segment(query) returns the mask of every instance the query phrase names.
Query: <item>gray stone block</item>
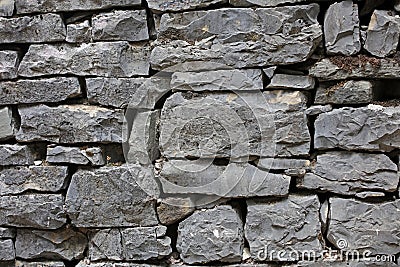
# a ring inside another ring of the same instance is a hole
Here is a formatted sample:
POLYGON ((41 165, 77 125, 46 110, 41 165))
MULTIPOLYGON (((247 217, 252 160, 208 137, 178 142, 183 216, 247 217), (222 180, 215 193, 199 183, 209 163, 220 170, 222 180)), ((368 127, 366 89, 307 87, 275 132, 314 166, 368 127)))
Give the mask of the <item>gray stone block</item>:
POLYGON ((0 239, 13 239, 15 236, 15 230, 14 228, 10 228, 0 227, 0 239))
POLYGON ((17 71, 19 62, 18 51, 5 50, 4 51, 0 51, 0 80, 7 79, 12 79, 17 77, 17 71))
POLYGON ((15 262, 15 267, 65 267, 64 262, 58 261, 47 261, 33 262, 29 262, 18 260, 16 261, 15 262))
POLYGON ((181 11, 190 10, 198 8, 205 8, 214 5, 224 4, 228 2, 228 0, 193 0, 189 1, 183 0, 172 1, 164 0, 147 0, 150 9, 155 12, 177 11, 181 11))
POLYGON ((273 88, 276 89, 280 89, 301 90, 309 90, 314 89, 315 84, 315 80, 312 77, 308 76, 293 75, 283 74, 275 74, 272 78, 270 84, 265 88, 269 89, 273 88))
POLYGON ((19 165, 32 165, 34 162, 34 155, 33 155, 31 150, 28 146, 24 145, 0 145, 0 166, 19 165))
POLYGON ((2 0, 0 3, 0 16, 4 16, 9 17, 7 16, 12 16, 14 11, 15 0, 2 0))
POLYGON ((72 24, 67 24, 67 26, 66 41, 70 43, 87 43, 91 41, 92 37, 92 28, 90 25, 89 20, 86 20, 83 22, 72 24))
POLYGON ((317 89, 315 100, 314 104, 358 104, 371 103, 373 100, 373 86, 372 82, 368 81, 345 81, 332 86, 320 85, 317 89))
POLYGON ((257 6, 264 7, 273 7, 282 5, 295 4, 305 2, 319 2, 328 1, 326 0, 316 0, 312 1, 300 0, 267 0, 269 1, 261 0, 229 0, 229 3, 234 6, 243 7, 257 6))
POLYGON ((46 161, 50 163, 67 163, 71 164, 84 165, 101 166, 105 164, 101 148, 97 147, 70 147, 57 146, 53 147, 47 147, 47 154, 46 161))
POLYGON ((14 137, 16 132, 16 124, 14 119, 12 115, 12 111, 10 107, 5 107, 1 109, 0 110, 0 140, 5 140, 10 139, 14 137))
POLYGON ((314 116, 317 115, 331 111, 332 111, 333 108, 332 105, 315 105, 310 107, 305 111, 306 115, 310 116, 314 116))
POLYGON ((12 240, 10 239, 6 239, 8 240, 0 240, 0 261, 11 261, 15 259, 15 253, 14 244, 12 240))
POLYGON ((169 197, 161 199, 161 203, 157 204, 157 212, 158 218, 161 224, 166 225, 170 225, 175 223, 183 219, 194 212, 195 208, 194 209, 194 205, 190 198, 169 197))

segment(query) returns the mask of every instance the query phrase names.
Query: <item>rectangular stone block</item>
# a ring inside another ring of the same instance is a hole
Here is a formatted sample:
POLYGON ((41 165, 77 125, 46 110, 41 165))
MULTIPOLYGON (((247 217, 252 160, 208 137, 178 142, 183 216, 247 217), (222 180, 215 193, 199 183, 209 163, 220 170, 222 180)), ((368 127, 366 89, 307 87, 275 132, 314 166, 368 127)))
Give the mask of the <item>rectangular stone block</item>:
POLYGON ((0 239, 13 239, 15 236, 15 230, 14 228, 10 228, 0 227, 0 239))
POLYGON ((315 98, 315 104, 358 104, 371 103, 373 100, 373 86, 372 82, 368 81, 344 81, 336 84, 332 86, 328 86, 323 84, 318 87, 315 98))
POLYGON ((57 146, 53 147, 47 147, 47 154, 46 161, 50 163, 66 163, 71 164, 84 165, 101 166, 105 164, 101 148, 97 147, 70 147, 57 146))
POLYGON ((308 76, 295 75, 283 74, 275 74, 272 78, 270 84, 265 88, 269 89, 273 88, 274 89, 280 89, 301 90, 309 90, 314 89, 315 83, 314 79, 312 77, 308 76))
POLYGON ((181 11, 190 10, 198 8, 205 8, 213 5, 224 4, 228 2, 228 0, 201 0, 183 1, 179 1, 173 2, 166 0, 147 0, 150 9, 155 12, 177 11, 181 11))
POLYGON ((24 145, 0 145, 0 166, 17 165, 33 165, 34 163, 34 156, 32 152, 28 146, 24 145))
POLYGON ((10 139, 14 137, 17 130, 16 129, 16 122, 13 117, 11 108, 7 107, 3 107, 5 108, 0 109, 0 140, 6 140, 10 139))
POLYGON ((0 51, 0 80, 8 79, 12 79, 17 77, 17 73, 19 61, 18 53, 17 51, 7 50, 3 50, 5 51, 0 51))
POLYGON ((9 17, 7 16, 12 16, 14 11, 15 0, 1 0, 0 3, 0 16, 4 16, 9 17))
POLYGON ((303 0, 267 0, 269 1, 261 0, 229 0, 229 3, 234 6, 243 7, 257 6, 264 7, 273 7, 281 5, 290 4, 295 4, 303 2, 318 2, 329 1, 327 0, 313 0, 309 1, 303 0))
POLYGON ((266 171, 275 170, 282 170, 284 171, 286 175, 295 176, 300 176, 304 175, 311 165, 311 161, 302 159, 279 158, 278 158, 260 158, 257 163, 257 167, 261 169, 266 171))
POLYGON ((65 267, 64 263, 61 261, 47 261, 33 262, 29 262, 17 260, 16 262, 15 260, 15 267, 65 267))
POLYGON ((4 240, 0 240, 0 262, 3 261, 11 261, 15 259, 15 253, 14 244, 12 240, 11 239, 8 239, 4 240))
POLYGON ((89 20, 86 20, 83 22, 72 24, 67 24, 67 29, 66 42, 73 43, 87 43, 91 41, 92 37, 92 28, 90 25, 89 20))

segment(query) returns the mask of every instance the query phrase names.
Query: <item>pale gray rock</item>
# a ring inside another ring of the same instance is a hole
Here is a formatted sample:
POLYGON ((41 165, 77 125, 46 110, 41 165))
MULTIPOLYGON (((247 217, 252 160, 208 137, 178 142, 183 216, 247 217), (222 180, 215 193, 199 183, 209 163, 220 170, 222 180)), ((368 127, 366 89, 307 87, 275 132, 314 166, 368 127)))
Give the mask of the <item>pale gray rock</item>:
POLYGON ((102 40, 141 41, 149 39, 149 35, 148 31, 146 10, 117 10, 112 12, 106 13, 101 13, 92 17, 92 32, 93 40, 97 41, 102 40))
POLYGON ((390 160, 390 158, 383 154, 372 154, 348 152, 329 152, 317 156, 317 163, 312 167, 312 172, 297 180, 297 187, 326 192, 331 192, 343 195, 352 195, 364 191, 379 191, 392 192, 396 191, 399 181, 399 177, 397 171, 397 165, 390 160))
POLYGON ((314 89, 315 84, 315 80, 312 77, 308 76, 293 75, 283 74, 275 74, 272 78, 270 84, 265 88, 270 89, 272 88, 277 89, 281 89, 302 90, 309 90, 314 89))
POLYGON ((147 0, 150 9, 155 12, 178 11, 182 11, 200 8, 205 8, 214 5, 224 4, 228 2, 228 0, 190 0, 192 1, 182 0, 171 1, 169 0, 147 0))
POLYGON ((331 111, 332 111, 333 108, 332 105, 315 105, 310 107, 305 111, 306 115, 310 116, 314 116, 317 115, 331 111))
POLYGON ((247 69, 245 70, 221 70, 202 72, 177 72, 173 73, 171 81, 171 88, 175 91, 217 91, 224 90, 228 91, 245 90, 263 90, 262 74, 260 69, 247 69))
POLYGON ((400 31, 400 17, 395 15, 393 11, 381 10, 375 10, 373 13, 368 27, 366 39, 364 47, 368 52, 375 56, 381 57, 385 57, 395 53, 399 43, 400 31))
POLYGON ((3 107, 5 108, 0 109, 0 140, 5 140, 13 138, 16 131, 16 128, 15 121, 12 116, 12 112, 11 108, 7 107, 3 107))
POLYGON ((0 239, 13 239, 15 236, 15 229, 11 228, 0 227, 0 239))
POLYGON ((63 189, 68 175, 68 166, 30 166, 28 167, 19 167, 3 168, 0 172, 0 195, 17 194, 30 190, 50 192, 56 192, 63 189))
POLYGON ((177 248, 183 261, 188 264, 199 263, 206 263, 215 261, 226 262, 240 262, 242 257, 242 251, 244 246, 243 227, 240 215, 232 207, 223 205, 207 210, 199 210, 179 224, 178 231, 177 248))
POLYGON ((264 7, 273 7, 281 5, 294 4, 304 2, 319 2, 328 1, 326 0, 315 0, 313 1, 301 0, 255 0, 229 0, 229 3, 234 6, 243 7, 257 6, 264 7))
POLYGON ((194 212, 195 208, 193 203, 190 198, 185 198, 170 197, 161 199, 161 203, 157 206, 157 212, 158 218, 161 224, 166 225, 170 225, 175 223, 183 219, 194 212))
POLYGON ((89 20, 85 20, 85 21, 79 23, 71 24, 67 24, 67 26, 66 41, 70 43, 86 43, 91 41, 92 37, 92 28, 90 25, 89 20))
POLYGON ((66 223, 66 217, 63 206, 64 204, 64 198, 62 195, 54 194, 26 194, 28 195, 10 196, 0 196, 0 225, 5 226, 29 227, 40 229, 58 229, 66 223))
POLYGON ((257 161, 257 166, 261 169, 266 171, 275 170, 283 170, 287 175, 292 176, 301 176, 305 174, 308 169, 309 169, 311 164, 309 160, 301 159, 278 158, 262 158, 257 161))
POLYGON ((34 161, 34 156, 31 150, 28 146, 24 145, 0 145, 0 165, 2 166, 13 165, 33 165, 34 161))
POLYGON ((262 69, 264 74, 266 75, 268 79, 271 79, 274 75, 277 69, 277 66, 274 66, 270 67, 262 69))
POLYGON ((153 50, 150 59, 153 69, 164 69, 172 66, 178 71, 194 70, 198 69, 209 70, 228 66, 236 68, 254 67, 301 62, 309 58, 320 42, 322 35, 321 28, 316 19, 320 9, 316 3, 308 5, 273 8, 245 9, 228 8, 206 11, 199 11, 171 14, 164 14, 161 19, 158 37, 157 45, 153 50), (185 64, 173 66, 180 63, 185 64))
POLYGON ((372 82, 368 81, 345 81, 332 86, 320 85, 317 89, 314 104, 358 104, 371 103, 373 100, 373 86, 372 82))
POLYGON ((50 102, 48 103, 58 102, 81 95, 81 90, 79 82, 77 78, 59 77, 51 78, 32 80, 21 80, 0 82, 0 105, 20 104, 41 103, 50 102))
POLYGON ((10 239, 6 239, 8 240, 0 240, 0 261, 10 261, 15 259, 15 253, 14 244, 12 240, 10 239))
POLYGON ((358 5, 349 0, 338 2, 331 5, 326 12, 324 19, 324 28, 325 44, 328 54, 339 54, 348 56, 353 55, 359 52, 361 48, 360 33, 360 23, 358 15, 358 5))
POLYGON ((17 17, 18 18, 4 18, 0 17, 0 43, 30 43, 53 42, 64 41, 66 36, 66 29, 64 24, 60 15, 56 14, 41 14, 41 15, 17 17))
POLYGON ((400 147, 400 107, 385 107, 371 104, 366 107, 354 108, 347 107, 320 114, 315 123, 315 138, 314 143, 316 149, 323 149, 340 148, 348 150, 361 150, 389 152, 400 147))
POLYGON ((14 10, 15 0, 1 0, 0 3, 0 17, 2 16, 6 16, 6 17, 14 15, 13 14, 14 10))
POLYGON ((17 258, 27 259, 46 258, 50 259, 71 260, 83 258, 83 254, 87 245, 87 239, 85 235, 70 228, 63 229, 52 231, 48 231, 29 229, 18 229, 15 244, 17 258))
POLYGON ((20 64, 18 72, 19 76, 30 77, 49 75, 54 75, 71 74, 83 76, 91 75, 111 77, 130 77, 136 75, 148 75, 149 71, 149 46, 140 44, 135 45, 131 45, 127 42, 122 41, 118 42, 108 42, 86 43, 77 45, 69 44, 43 44, 31 45, 27 53, 24 57, 20 64))
POLYGON ((362 199, 371 198, 381 197, 385 197, 385 193, 383 192, 378 192, 368 191, 364 191, 366 192, 362 192, 355 194, 355 196, 362 199))
POLYGON ((17 77, 17 73, 19 61, 18 53, 17 51, 7 50, 3 50, 5 51, 0 51, 0 80, 7 79, 12 79, 17 77))
POLYGON ((343 244, 342 240, 346 241, 346 250, 356 250, 362 253, 367 250, 373 255, 379 254, 392 255, 399 253, 400 249, 398 245, 400 241, 399 231, 400 227, 399 213, 400 205, 400 199, 394 201, 383 203, 367 203, 356 200, 350 199, 330 198, 330 221, 327 235, 328 239, 334 246, 338 247, 343 244))
POLYGON ((76 267, 160 267, 160 265, 143 264, 135 263, 114 262, 108 262, 110 261, 102 262, 91 262, 87 260, 83 260, 77 264, 76 267))
POLYGON ((394 8, 396 11, 400 11, 400 0, 395 0, 395 3, 394 8))
POLYGON ((172 251, 170 238, 166 236, 167 227, 163 226, 157 226, 153 227, 147 227, 127 228, 121 229, 117 228, 94 231, 91 236, 89 244, 89 259, 93 261, 104 260, 114 260, 135 261, 161 258, 169 255, 172 251))
POLYGON ((258 255, 263 255, 266 261, 270 261, 277 260, 277 253, 265 253, 265 246, 267 246, 269 252, 273 250, 296 251, 301 254, 304 251, 312 251, 318 254, 323 250, 318 238, 321 234, 321 227, 319 219, 319 212, 320 204, 317 196, 313 196, 290 195, 287 199, 266 203, 256 203, 252 201, 248 201, 248 209, 247 218, 245 226, 245 235, 250 245, 251 257, 258 260, 258 255))
POLYGON ((45 105, 37 105, 39 106, 25 107, 18 108, 21 118, 21 126, 19 131, 16 136, 17 140, 25 142, 36 141, 48 141, 58 143, 76 143, 85 142, 120 143, 122 140, 122 115, 121 111, 85 105, 63 105, 55 107, 49 107, 45 105))
POLYGON ((15 267, 65 267, 64 263, 60 261, 47 261, 33 262, 29 262, 17 260, 16 262, 15 260, 15 267))
POLYGON ((81 148, 77 147, 69 147, 58 146, 54 147, 47 147, 47 154, 46 161, 50 163, 65 163, 81 165, 85 165, 100 166, 105 164, 101 148, 97 147, 85 147, 81 148))
POLYGON ((140 226, 152 226, 158 223, 155 210, 155 202, 138 186, 137 181, 138 178, 151 176, 151 171, 138 166, 121 166, 119 167, 104 167, 92 171, 84 170, 80 170, 74 174, 66 196, 66 210, 74 225, 78 227, 117 227, 140 226))

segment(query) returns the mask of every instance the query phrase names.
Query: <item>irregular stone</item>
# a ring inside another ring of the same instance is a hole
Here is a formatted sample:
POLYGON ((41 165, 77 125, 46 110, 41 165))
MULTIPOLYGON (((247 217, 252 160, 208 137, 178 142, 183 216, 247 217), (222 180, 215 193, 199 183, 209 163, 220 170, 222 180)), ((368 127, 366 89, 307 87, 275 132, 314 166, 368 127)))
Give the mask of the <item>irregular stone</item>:
POLYGON ((195 208, 193 203, 190 198, 181 198, 169 197, 160 201, 162 201, 157 207, 157 212, 158 218, 161 223, 165 225, 170 225, 175 223, 183 219, 194 212, 195 208))
POLYGON ((383 154, 371 154, 347 152, 329 152, 317 156, 317 160, 316 165, 312 167, 312 172, 297 180, 297 187, 326 192, 326 191, 344 195, 352 195, 364 191, 381 191, 392 192, 396 191, 400 179, 397 173, 397 165, 390 160, 390 158, 383 154))
POLYGON ((12 79, 17 77, 17 72, 19 60, 18 59, 18 51, 5 50, 4 51, 0 51, 0 80, 7 79, 12 79))
POLYGON ((107 13, 103 13, 96 15, 92 18, 92 32, 93 40, 100 40, 135 41, 139 41, 148 40, 149 36, 147 24, 147 19, 146 10, 118 10, 111 12, 107 13))
POLYGON ((12 16, 14 11, 15 0, 1 0, 0 3, 0 16, 12 16))
POLYGON ((15 229, 11 228, 8 228, 0 227, 0 239, 13 239, 15 236, 15 229))
POLYGON ((50 78, 34 80, 23 80, 0 82, 0 105, 21 104, 39 103, 52 102, 58 102, 81 95, 81 89, 77 78, 58 77, 54 78, 50 78))
POLYGON ((257 6, 264 7, 273 7, 286 4, 292 4, 304 2, 322 2, 327 0, 316 0, 312 1, 302 0, 267 0, 269 1, 261 0, 229 0, 229 3, 234 6, 243 7, 257 6))
POLYGON ((13 165, 33 165, 34 163, 34 156, 28 146, 24 145, 0 145, 0 165, 2 166, 13 165))
POLYGON ((329 87, 322 85, 317 88, 316 96, 314 103, 317 104, 358 104, 371 103, 373 100, 373 86, 372 82, 368 81, 345 81, 329 87))
POLYGON ((81 260, 76 267, 159 267, 159 265, 153 265, 145 264, 133 263, 113 262, 91 262, 87 260, 81 260))
POLYGON ((85 1, 75 0, 66 1, 52 0, 16 0, 16 6, 17 14, 33 13, 40 12, 60 12, 64 11, 68 12, 80 10, 90 10, 107 9, 115 7, 136 7, 141 5, 141 0, 103 0, 99 2, 98 0, 89 0, 85 1))
POLYGON ((400 107, 385 107, 371 104, 366 107, 354 108, 347 107, 320 114, 315 122, 315 138, 314 143, 316 149, 321 149, 340 148, 348 150, 363 150, 389 152, 400 147, 400 107))
POLYGON ((262 158, 258 160, 257 165, 260 169, 267 171, 274 170, 284 170, 285 174, 291 176, 301 176, 305 174, 307 169, 309 169, 311 164, 309 160, 298 159, 278 158, 262 158))
POLYGON ((0 225, 5 226, 30 227, 40 229, 58 229, 66 223, 66 216, 63 208, 64 202, 64 198, 62 195, 54 194, 26 194, 28 195, 10 196, 0 196, 0 225))
POLYGON ((89 20, 85 20, 85 21, 78 23, 72 24, 68 24, 67 26, 66 41, 70 43, 86 43, 91 41, 92 35, 92 28, 90 25, 89 20))
POLYGON ((318 114, 325 113, 331 111, 332 111, 333 108, 332 105, 316 105, 309 107, 305 112, 306 115, 311 116, 320 115, 318 114))
POLYGON ((272 78, 270 84, 265 88, 270 89, 272 88, 279 89, 304 90, 309 90, 314 89, 315 83, 315 81, 312 77, 308 76, 293 75, 283 74, 275 74, 272 78))
POLYGON ((395 16, 394 12, 385 10, 375 10, 373 13, 368 27, 366 41, 364 47, 370 53, 375 56, 381 57, 385 57, 395 53, 399 43, 400 31, 400 16, 395 16))
POLYGON ((24 259, 33 259, 45 257, 51 259, 61 259, 69 261, 82 258, 87 244, 87 239, 85 235, 70 228, 62 229, 53 231, 49 231, 26 229, 18 229, 15 245, 16 251, 16 257, 24 259))
POLYGON ((89 164, 93 166, 100 166, 105 164, 101 148, 97 147, 85 147, 81 148, 77 147, 69 147, 58 146, 54 147, 47 147, 47 154, 46 161, 50 163, 65 163, 83 165, 87 165, 89 164))
POLYGON ((53 261, 29 262, 17 260, 16 262, 15 260, 15 267, 65 267, 64 263, 60 261, 59 262, 53 261))
POLYGON ((262 69, 263 73, 266 75, 268 79, 270 79, 274 76, 276 69, 277 71, 277 66, 273 66, 271 67, 270 67, 262 69))
POLYGON ((349 0, 331 4, 324 17, 324 28, 325 44, 328 54, 340 54, 348 56, 353 55, 359 52, 361 48, 359 19, 358 14, 358 5, 349 0))
POLYGON ((218 206, 209 210, 199 210, 179 224, 178 229, 177 249, 183 261, 188 264, 199 263, 206 263, 215 261, 226 262, 240 262, 244 245, 243 226, 240 216, 236 210, 229 206, 218 206))
POLYGON ((85 142, 120 143, 122 140, 122 111, 84 105, 63 105, 55 107, 51 107, 44 105, 18 108, 21 118, 21 127, 16 137, 18 141, 28 142, 33 141, 48 141, 58 143, 76 143, 85 142))
POLYGON ((212 5, 224 4, 228 2, 228 0, 194 0, 190 1, 180 0, 175 1, 161 0, 147 0, 148 5, 151 10, 155 12, 178 11, 182 11, 200 8, 203 8, 208 7, 212 5))
POLYGON ((30 43, 53 42, 64 41, 66 36, 66 31, 65 26, 60 15, 56 14, 43 14, 39 15, 19 17, 15 18, 4 18, 0 17, 0 43, 30 43))
POLYGON ((0 172, 0 195, 17 194, 30 190, 50 192, 56 192, 63 189, 68 175, 68 167, 64 166, 30 166, 28 167, 21 167, 3 168, 0 172))
POLYGON ((151 176, 150 170, 136 166, 122 166, 118 167, 104 167, 92 171, 84 170, 80 170, 74 174, 66 196, 66 210, 74 225, 78 227, 117 227, 140 226, 152 226, 158 223, 155 210, 155 203, 137 184, 137 179, 144 178, 151 176))
POLYGON ((6 239, 8 240, 0 240, 0 261, 10 261, 15 259, 15 253, 13 241, 10 239, 6 239))
POLYGON ((217 69, 227 65, 236 68, 254 67, 301 62, 309 58, 320 42, 322 35, 321 28, 316 18, 319 12, 319 5, 313 4, 300 6, 290 6, 275 8, 243 9, 227 8, 205 11, 199 11, 171 14, 164 14, 161 19, 158 37, 157 45, 153 50, 150 59, 153 69, 162 69, 182 63, 174 67, 176 71, 201 69, 206 70, 217 69))
POLYGON ((0 140, 5 140, 13 138, 16 131, 16 127, 15 122, 12 116, 12 112, 11 108, 7 107, 3 107, 5 108, 0 109, 0 140))
POLYGON ((149 75, 149 64, 148 60, 149 52, 149 47, 146 45, 131 45, 127 42, 120 42, 108 42, 84 43, 77 46, 72 44, 43 44, 31 45, 27 53, 20 64, 18 72, 19 76, 30 77, 48 75, 52 75, 72 74, 81 76, 94 75, 98 76, 129 77, 136 75, 149 75))
POLYGON ((144 260, 161 258, 169 255, 172 251, 170 238, 166 236, 167 227, 163 226, 157 226, 155 227, 144 227, 117 229, 119 228, 99 230, 93 233, 89 243, 89 257, 91 261, 104 260, 124 260, 128 261, 137 260, 144 260))
POLYGON ((385 203, 367 203, 352 199, 330 198, 330 221, 327 236, 329 241, 336 247, 346 245, 345 250, 356 250, 362 253, 367 250, 373 255, 379 254, 392 255, 399 253, 400 249, 398 245, 400 241, 399 231, 400 227, 399 213, 400 205, 400 199, 385 203))
POLYGON ((321 224, 321 229, 323 233, 327 233, 326 232, 328 226, 329 214, 329 202, 330 201, 326 200, 325 201, 321 203, 320 212, 319 216, 321 224))
MULTIPOLYGON (((273 251, 282 251, 302 253, 304 251, 311 251, 318 254, 322 251, 322 247, 318 239, 321 234, 321 228, 319 220, 319 211, 320 205, 317 196, 313 195, 312 196, 290 195, 288 198, 280 201, 258 204, 252 201, 248 201, 248 210, 245 228, 245 236, 249 243, 252 259, 271 261, 277 260, 277 253, 267 253, 273 251), (261 254, 265 259, 258 258, 261 254)), ((285 259, 289 256, 286 254, 281 257, 285 259)))
POLYGON ((355 195, 356 197, 364 199, 369 198, 381 197, 385 197, 385 193, 383 192, 376 192, 366 191, 364 192, 356 193, 355 195))

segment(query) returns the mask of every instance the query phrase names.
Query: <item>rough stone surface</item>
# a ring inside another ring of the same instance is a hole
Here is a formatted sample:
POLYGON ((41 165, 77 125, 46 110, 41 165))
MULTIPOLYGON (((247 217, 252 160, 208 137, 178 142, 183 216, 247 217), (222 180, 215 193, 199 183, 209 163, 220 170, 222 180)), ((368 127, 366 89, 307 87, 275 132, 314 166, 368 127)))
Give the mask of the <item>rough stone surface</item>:
POLYGON ((8 240, 0 240, 0 261, 10 261, 15 259, 15 251, 13 241, 10 239, 6 239, 8 240))
POLYGON ((64 202, 64 198, 62 195, 54 194, 26 194, 28 195, 12 196, 0 196, 0 225, 5 226, 27 227, 31 227, 39 229, 55 229, 59 228, 66 223, 66 217, 63 208, 64 202))
POLYGON ((149 69, 149 64, 148 60, 149 52, 149 47, 145 45, 130 45, 128 42, 120 41, 118 42, 110 42, 84 43, 77 46, 70 44, 54 44, 56 45, 45 44, 31 45, 27 53, 20 64, 18 72, 20 76, 30 77, 54 74, 54 75, 69 74, 79 75, 83 76, 88 75, 93 75, 111 77, 130 77, 136 75, 148 75, 149 69))
POLYGON ((348 150, 361 150, 389 152, 400 147, 400 107, 385 107, 377 105, 368 105, 367 107, 355 108, 347 107, 320 114, 315 123, 315 139, 314 143, 316 149, 323 149, 340 148, 348 150))
POLYGON ((94 261, 101 260, 125 260, 129 261, 136 260, 144 260, 160 258, 164 256, 168 256, 172 251, 170 244, 171 242, 170 238, 166 236, 167 227, 163 226, 158 226, 154 227, 145 227, 117 229, 107 229, 96 231, 90 239, 89 248, 89 258, 94 261))
POLYGON ((18 61, 18 51, 5 50, 4 51, 0 51, 0 80, 7 79, 12 79, 17 77, 18 61))
POLYGON ((304 2, 322 2, 326 0, 307 1, 305 0, 267 0, 269 1, 261 0, 229 0, 229 3, 234 6, 243 7, 257 6, 264 7, 273 7, 281 5, 290 4, 294 4, 304 2))
POLYGON ((54 147, 47 147, 47 154, 46 161, 50 163, 65 163, 81 165, 87 165, 89 164, 93 166, 100 166, 105 164, 101 148, 97 147, 69 147, 58 146, 54 147))
POLYGON ((210 6, 211 5, 215 5, 224 4, 228 2, 228 0, 193 0, 189 1, 183 0, 172 1, 164 0, 147 0, 150 9, 155 12, 177 11, 181 11, 194 9, 199 8, 205 8, 210 6))
POLYGON ((59 102, 70 98, 79 96, 81 93, 81 89, 77 78, 58 77, 56 78, 52 78, 33 80, 23 80, 0 82, 0 105, 21 104, 55 102, 59 102))
POLYGON ((297 187, 306 188, 311 190, 326 191, 344 195, 354 195, 359 192, 364 191, 382 191, 391 192, 396 191, 399 181, 398 170, 397 165, 390 160, 390 158, 382 154, 371 154, 348 152, 330 152, 317 156, 317 163, 312 169, 312 173, 307 173, 304 177, 297 180, 297 187))
POLYGON ((12 15, 14 11, 15 0, 1 0, 0 3, 0 16, 12 16, 12 15))
POLYGON ((315 83, 314 79, 312 77, 306 76, 295 75, 281 74, 275 74, 272 78, 270 83, 266 88, 268 89, 272 88, 277 89, 281 89, 302 90, 309 90, 314 89, 315 83))
POLYGON ((17 260, 16 262, 15 260, 15 266, 13 267, 65 267, 64 263, 60 261, 47 261, 33 262, 29 262, 17 260))
POLYGON ((66 41, 70 43, 80 43, 84 42, 86 43, 91 41, 92 35, 92 29, 90 25, 89 20, 86 20, 83 22, 72 24, 68 24, 67 26, 66 41))
POLYGON ((326 86, 322 85, 317 88, 317 90, 314 104, 358 104, 371 103, 373 100, 373 86, 372 82, 368 81, 347 81, 345 82, 341 82, 335 85, 331 86, 326 86))
POLYGON ((195 208, 193 203, 190 198, 182 198, 170 197, 160 200, 162 201, 157 207, 157 212, 158 218, 161 223, 165 225, 170 225, 175 223, 183 219, 194 212, 195 208))
POLYGON ((113 262, 90 262, 86 260, 83 260, 76 265, 76 267, 159 267, 160 265, 145 264, 133 263, 113 262))
POLYGON ((278 158, 262 158, 258 160, 257 165, 260 169, 267 171, 274 170, 283 170, 287 175, 292 176, 301 176, 305 174, 308 169, 309 169, 311 164, 309 160, 298 159, 278 158))
POLYGON ((24 259, 33 259, 45 256, 52 259, 71 260, 82 258, 87 244, 87 239, 85 235, 69 228, 63 229, 53 231, 49 231, 25 229, 18 229, 15 245, 16 251, 16 257, 24 259))
POLYGON ((17 140, 25 142, 34 141, 47 141, 59 143, 99 142, 108 143, 112 142, 117 143, 122 142, 122 113, 118 110, 112 110, 104 108, 82 105, 63 105, 55 107, 51 107, 44 105, 29 107, 22 107, 18 109, 21 117, 21 127, 16 136, 17 140))
POLYGON ((2 166, 15 165, 32 165, 34 162, 34 155, 33 155, 31 150, 28 146, 22 145, 0 145, 0 165, 2 166))
POLYGON ((318 114, 325 113, 331 111, 332 111, 333 108, 332 105, 315 105, 310 107, 305 111, 306 115, 311 116, 320 115, 318 114))
POLYGON ((181 257, 184 262, 189 264, 198 263, 206 263, 214 261, 229 262, 240 262, 244 245, 243 230, 243 225, 239 215, 236 210, 229 206, 219 206, 213 209, 197 211, 191 216, 179 224, 178 231, 177 248, 180 253, 181 257))
POLYGON ((9 107, 5 107, 1 109, 0 110, 0 139, 1 141, 13 138, 16 131, 15 122, 12 116, 12 111, 9 107))
MULTIPOLYGON (((252 258, 256 259, 259 252, 265 250, 266 245, 269 251, 276 250, 295 251, 299 252, 306 251, 320 252, 322 247, 318 239, 321 234, 321 228, 319 220, 319 211, 320 205, 317 196, 309 196, 291 195, 286 199, 268 203, 255 203, 248 200, 248 209, 247 218, 245 226, 245 236, 249 243, 252 258)), ((276 254, 271 253, 266 259, 267 261, 276 260, 276 254)))
POLYGON ((15 236, 15 229, 11 228, 0 227, 0 239, 13 239, 15 236))
POLYGON ((51 42, 64 41, 66 36, 66 31, 65 26, 60 15, 56 14, 41 14, 43 15, 28 16, 13 18, 4 18, 0 17, 0 43, 30 43, 51 42))
POLYGON ((335 3, 330 6, 327 11, 324 18, 324 28, 325 44, 328 54, 340 54, 348 56, 358 53, 361 49, 360 32, 359 26, 358 5, 349 0, 340 2, 335 3))
POLYGON ((68 173, 68 167, 64 166, 31 166, 27 167, 13 167, 0 170, 0 195, 17 194, 30 190, 50 192, 56 192, 64 188, 64 184, 66 181, 68 173))

